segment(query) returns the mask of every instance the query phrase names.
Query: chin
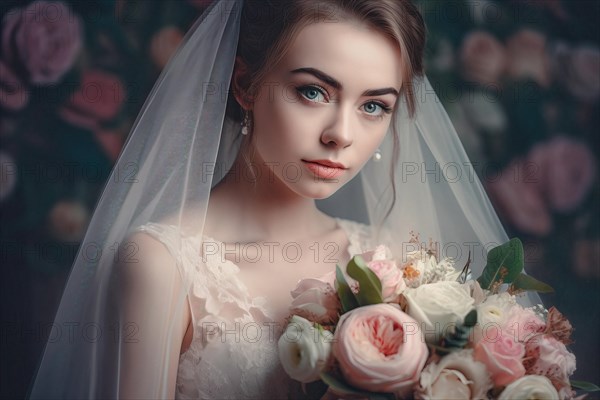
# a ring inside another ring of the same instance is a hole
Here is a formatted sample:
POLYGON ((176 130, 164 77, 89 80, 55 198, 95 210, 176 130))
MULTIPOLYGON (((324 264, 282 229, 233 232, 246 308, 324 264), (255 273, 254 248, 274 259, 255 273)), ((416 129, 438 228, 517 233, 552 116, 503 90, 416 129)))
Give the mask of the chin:
POLYGON ((312 181, 307 184, 294 188, 294 191, 303 197, 318 200, 324 199, 328 198, 337 192, 345 184, 338 182, 312 181))

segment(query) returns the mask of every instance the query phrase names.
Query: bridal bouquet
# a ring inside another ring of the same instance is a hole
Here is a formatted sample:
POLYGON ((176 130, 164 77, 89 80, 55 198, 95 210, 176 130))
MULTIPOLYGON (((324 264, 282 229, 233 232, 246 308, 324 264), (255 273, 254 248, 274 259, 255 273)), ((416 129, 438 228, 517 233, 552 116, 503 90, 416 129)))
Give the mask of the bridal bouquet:
POLYGON ((420 246, 404 255, 401 261, 394 259, 388 248, 381 246, 370 252, 353 257, 343 271, 339 266, 327 279, 302 279, 292 293, 291 317, 278 343, 280 360, 289 377, 304 383, 322 380, 334 393, 346 398, 392 399, 401 398, 433 399, 438 398, 467 399, 524 399, 528 398, 569 399, 575 396, 573 388, 596 390, 596 386, 590 383, 569 381, 576 364, 575 356, 568 350, 572 328, 568 320, 555 308, 546 309, 541 305, 526 309, 517 303, 517 296, 526 290, 551 291, 549 286, 523 273, 523 246, 517 238, 490 250, 482 276, 470 281, 469 263, 459 272, 450 258, 440 259, 433 249, 420 246))

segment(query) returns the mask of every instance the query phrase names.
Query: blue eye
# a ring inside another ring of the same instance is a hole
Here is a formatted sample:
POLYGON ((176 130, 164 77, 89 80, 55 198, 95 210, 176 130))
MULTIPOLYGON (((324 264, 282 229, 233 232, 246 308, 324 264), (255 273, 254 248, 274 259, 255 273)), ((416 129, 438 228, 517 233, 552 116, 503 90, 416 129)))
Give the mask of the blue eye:
POLYGON ((383 117, 383 114, 388 114, 390 113, 392 109, 384 104, 383 103, 375 102, 369 102, 364 105, 364 108, 367 113, 371 115, 376 116, 383 117), (379 109, 381 111, 377 112, 375 112, 379 109))
POLYGON ((296 89, 303 97, 312 102, 317 102, 324 101, 325 99, 324 89, 314 86, 303 86, 296 89), (321 100, 318 96, 322 96, 321 100))

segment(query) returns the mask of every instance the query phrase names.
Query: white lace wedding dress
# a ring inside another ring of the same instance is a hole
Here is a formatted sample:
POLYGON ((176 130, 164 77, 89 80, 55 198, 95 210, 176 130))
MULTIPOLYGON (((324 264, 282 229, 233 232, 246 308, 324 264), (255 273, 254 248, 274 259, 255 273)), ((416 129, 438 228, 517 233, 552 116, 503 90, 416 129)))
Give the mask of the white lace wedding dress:
MULTIPOLYGON (((238 278, 239 267, 219 254, 200 255, 200 237, 182 237, 175 227, 160 224, 150 223, 137 228, 159 240, 169 249, 176 261, 184 281, 191 285, 190 302, 193 324, 193 338, 189 348, 180 356, 176 387, 176 399, 286 399, 298 397, 300 385, 286 375, 279 362, 277 351, 277 342, 281 333, 281 327, 271 318, 268 305, 262 297, 250 297, 245 283, 238 278), (176 251, 178 240, 181 240, 181 251, 176 251)), ((348 254, 353 255, 373 249, 376 244, 372 242, 371 227, 353 221, 337 218, 337 223, 346 233, 349 241, 348 254)), ((209 241, 220 243, 214 239, 205 237, 209 241)))

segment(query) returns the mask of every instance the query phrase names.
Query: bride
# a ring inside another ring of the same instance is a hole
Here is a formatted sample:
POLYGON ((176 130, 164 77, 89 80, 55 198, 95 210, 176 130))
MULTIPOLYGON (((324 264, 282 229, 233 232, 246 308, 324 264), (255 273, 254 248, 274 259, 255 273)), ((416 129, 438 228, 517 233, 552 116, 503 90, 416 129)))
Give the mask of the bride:
POLYGON ((278 365, 277 341, 289 312, 291 293, 300 279, 329 277, 337 264, 344 266, 351 256, 385 242, 397 255, 408 247, 411 230, 441 243, 440 250, 457 259, 457 266, 470 257, 481 270, 486 247, 505 241, 506 236, 434 91, 425 80, 422 61, 426 29, 418 10, 407 0, 322 0, 240 1, 222 0, 211 5, 192 28, 158 80, 141 111, 99 203, 72 270, 53 327, 57 333, 49 339, 29 397, 34 398, 291 398, 303 394, 278 365), (448 179, 449 164, 458 166, 461 179, 448 179))

